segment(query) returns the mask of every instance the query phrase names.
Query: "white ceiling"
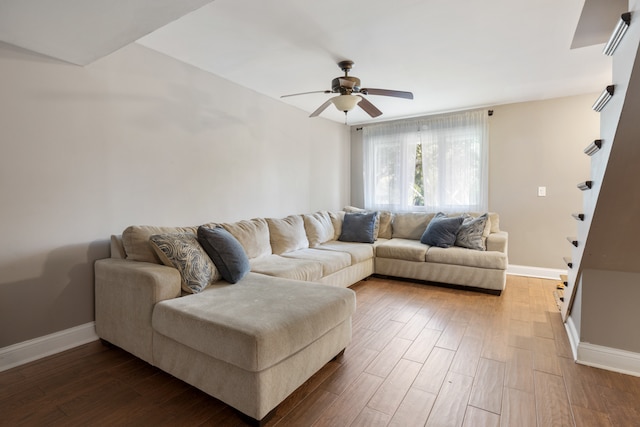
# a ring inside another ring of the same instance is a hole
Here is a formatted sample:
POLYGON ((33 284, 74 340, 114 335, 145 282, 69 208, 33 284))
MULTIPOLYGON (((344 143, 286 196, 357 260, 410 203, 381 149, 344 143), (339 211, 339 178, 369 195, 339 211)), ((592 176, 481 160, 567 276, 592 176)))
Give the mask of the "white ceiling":
POLYGON ((115 51, 173 20, 210 2, 211 0, 78 0, 0 0, 0 40, 27 49, 79 65, 86 65, 115 51))
MULTIPOLYGON (((335 63, 346 58, 356 62, 351 74, 360 78, 364 87, 413 91, 415 100, 368 96, 369 100, 384 112, 380 120, 601 91, 611 80, 611 59, 601 54, 603 45, 628 3, 624 0, 587 0, 587 6, 595 4, 596 21, 582 15, 584 0, 486 0, 482 1, 420 0, 323 0, 188 0, 57 0, 0 0, 0 40, 78 64, 85 64, 140 38, 138 43, 276 99, 285 94, 330 89, 331 79, 342 74, 335 63)), ((320 93, 282 99, 287 103, 311 113, 332 95, 320 93)), ((370 122, 369 116, 358 108, 347 115, 349 124, 370 122)), ((330 107, 320 116, 344 123, 344 114, 330 107)))

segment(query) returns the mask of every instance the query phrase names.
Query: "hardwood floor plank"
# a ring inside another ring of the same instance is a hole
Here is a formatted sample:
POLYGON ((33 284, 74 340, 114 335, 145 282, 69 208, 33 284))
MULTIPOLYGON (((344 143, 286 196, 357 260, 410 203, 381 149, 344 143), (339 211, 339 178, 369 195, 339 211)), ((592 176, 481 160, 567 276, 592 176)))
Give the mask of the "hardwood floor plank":
POLYGON ((524 391, 505 387, 503 393, 503 398, 502 411, 500 423, 502 427, 537 427, 536 400, 534 394, 524 391))
POLYGON ((477 408, 478 407, 469 406, 466 411, 464 420, 463 427, 500 427, 500 415, 477 408))
POLYGON ((311 425, 318 420, 326 408, 332 405, 340 396, 321 389, 315 389, 296 406, 283 417, 281 421, 277 423, 277 427, 294 427, 306 425, 311 425))
POLYGON ((427 421, 426 427, 445 427, 462 426, 473 381, 473 377, 468 376, 453 372, 449 372, 440 391, 427 421))
POLYGON ((376 392, 371 398, 367 405, 368 407, 392 416, 404 398, 411 385, 421 369, 422 364, 405 359, 401 359, 376 392))
POLYGON ((640 393, 632 393, 619 388, 620 384, 614 383, 614 388, 602 388, 601 393, 606 403, 607 413, 613 424, 617 426, 622 426, 633 425, 640 420, 640 405, 637 403, 640 402, 640 393))
POLYGON ((533 353, 534 359, 534 370, 546 372, 558 376, 562 375, 557 354, 554 340, 540 337, 533 337, 534 345, 534 349, 533 353))
POLYGON ((543 320, 536 320, 532 321, 533 336, 545 338, 554 339, 554 335, 552 327, 550 322, 549 315, 548 311, 543 311, 540 316, 543 320))
POLYGON ((511 347, 510 355, 506 364, 505 387, 522 390, 530 393, 534 392, 533 352, 532 351, 519 348, 511 347))
POLYGON ((481 356, 485 358, 505 362, 508 360, 511 351, 508 343, 509 341, 507 329, 500 327, 489 326, 484 328, 488 331, 485 335, 480 337, 484 342, 481 356))
POLYGON ((415 380, 413 386, 414 387, 427 392, 437 395, 439 392, 455 355, 455 352, 450 350, 435 347, 432 351, 415 380))
POLYGON ((345 358, 345 362, 330 376, 320 385, 321 388, 337 395, 342 394, 360 375, 379 353, 375 351, 365 348, 361 348, 349 353, 345 358))
POLYGON ((531 322, 515 319, 511 319, 509 323, 508 342, 509 346, 531 350, 533 349, 533 336, 531 322))
POLYGON ((536 405, 538 425, 543 426, 573 426, 574 422, 567 394, 562 377, 539 371, 536 371, 534 375, 536 405))
POLYGON ((362 373, 344 392, 335 402, 328 406, 321 416, 312 426, 323 427, 347 426, 356 419, 356 418, 364 408, 371 397, 383 382, 382 378, 366 373, 362 373))
MULTIPOLYGON (((388 322, 393 321, 392 319, 400 310, 386 306, 383 310, 378 311, 377 315, 371 317, 366 320, 366 328, 377 332, 382 330, 387 327, 388 322)), ((396 322, 403 326, 404 326, 404 322, 396 322)))
POLYGON ((416 338, 425 327, 435 312, 433 308, 422 306, 415 314, 405 325, 402 329, 397 335, 399 337, 405 339, 412 340, 416 339, 416 338))
POLYGON ((505 365, 504 363, 488 359, 480 358, 469 401, 469 405, 487 411, 492 412, 499 415, 501 412, 505 365))
POLYGON ((451 318, 455 312, 455 310, 449 306, 444 305, 439 307, 435 314, 434 314, 425 327, 431 329, 442 331, 445 329, 451 318))
POLYGON ((405 323, 405 324, 411 320, 422 306, 422 302, 412 300, 399 310, 398 309, 397 313, 390 319, 398 322, 405 323))
POLYGON ((582 407, 595 411, 606 412, 606 403, 602 396, 601 386, 588 380, 586 377, 579 375, 579 371, 584 367, 586 371, 588 367, 576 364, 573 360, 563 358, 559 358, 559 361, 569 399, 572 405, 582 407))
POLYGON ((425 328, 422 331, 414 341, 404 355, 404 359, 412 360, 420 363, 424 363, 441 335, 441 331, 425 328))
POLYGON ((132 387, 133 390, 144 397, 146 401, 155 404, 161 404, 169 400, 182 393, 190 387, 189 385, 163 372, 159 372, 159 373, 144 380, 132 387))
POLYGON ((383 427, 387 426, 392 416, 386 414, 367 407, 365 407, 360 413, 353 423, 350 424, 350 427, 383 427))
POLYGON ((365 371, 374 375, 382 377, 387 377, 406 352, 413 342, 409 340, 394 337, 389 343, 367 367, 365 371))
POLYGON ((456 351, 462 339, 465 334, 467 327, 467 323, 460 323, 456 320, 449 323, 445 329, 441 334, 436 344, 439 347, 448 349, 456 351))
POLYGON ((405 324, 391 320, 387 320, 385 326, 368 339, 363 345, 368 348, 374 350, 378 352, 383 350, 388 344, 398 333, 405 325, 405 324))
POLYGON ((482 340, 474 337, 464 337, 454 358, 451 365, 450 370, 461 374, 473 377, 475 374, 482 350, 483 346, 482 340))
MULTIPOLYGON (((341 364, 337 361, 331 361, 323 367, 307 381, 299 387, 277 407, 276 415, 281 418, 285 417, 288 414, 302 402, 306 401, 320 386, 340 368, 341 364)), ((343 357, 338 360, 343 360, 344 356, 343 357)))
POLYGON ((394 415, 389 424, 389 427, 423 427, 427 420, 437 396, 436 394, 431 393, 415 388, 410 388, 394 415))
POLYGON ((557 312, 549 312, 549 317, 553 332, 553 336, 556 346, 557 356, 573 359, 573 353, 566 329, 565 328, 562 319, 561 313, 557 312))
POLYGON ((585 427, 611 427, 612 424, 609 418, 606 414, 589 409, 574 405, 572 405, 573 414, 575 418, 576 426, 585 427))

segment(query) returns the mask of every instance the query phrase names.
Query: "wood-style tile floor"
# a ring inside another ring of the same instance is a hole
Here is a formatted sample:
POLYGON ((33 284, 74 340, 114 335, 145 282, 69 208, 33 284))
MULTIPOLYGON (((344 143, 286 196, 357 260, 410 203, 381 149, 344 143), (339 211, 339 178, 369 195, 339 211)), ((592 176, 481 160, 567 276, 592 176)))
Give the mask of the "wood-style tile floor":
MULTIPOLYGON (((640 426, 640 378, 575 364, 553 294, 557 282, 509 275, 506 289, 500 297, 468 291, 376 278, 361 282, 352 287, 357 293, 358 309, 353 321, 353 341, 342 357, 329 363, 280 405, 268 426, 542 426, 640 426)), ((88 426, 243 426, 245 421, 230 407, 117 348, 94 342, 51 357, 0 373, 0 426, 88 426)))

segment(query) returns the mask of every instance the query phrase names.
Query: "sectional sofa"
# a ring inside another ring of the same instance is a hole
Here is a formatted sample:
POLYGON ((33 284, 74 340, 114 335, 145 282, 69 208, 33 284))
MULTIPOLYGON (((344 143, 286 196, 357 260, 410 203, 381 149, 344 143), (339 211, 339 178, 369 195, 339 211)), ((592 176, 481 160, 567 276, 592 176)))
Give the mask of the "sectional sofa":
POLYGON ((340 354, 351 340, 351 319, 356 307, 355 294, 349 286, 374 274, 463 286, 499 294, 505 286, 507 262, 507 232, 500 231, 498 214, 435 215, 423 213, 368 212, 354 208, 333 212, 324 211, 281 218, 258 218, 230 223, 210 223, 194 227, 129 226, 122 234, 111 236, 111 258, 97 261, 95 265, 96 332, 102 339, 119 347, 225 402, 258 424, 267 420, 278 404, 330 360, 340 354), (450 247, 425 244, 429 230, 445 222, 457 223, 456 230, 473 227, 471 241, 454 233, 455 244, 450 247))

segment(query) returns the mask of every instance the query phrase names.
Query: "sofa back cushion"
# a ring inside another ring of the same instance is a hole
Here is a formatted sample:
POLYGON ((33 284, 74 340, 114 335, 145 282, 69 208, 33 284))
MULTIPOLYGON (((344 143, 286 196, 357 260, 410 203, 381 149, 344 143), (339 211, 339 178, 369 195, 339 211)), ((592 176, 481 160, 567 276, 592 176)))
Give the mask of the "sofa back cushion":
POLYGON ((494 212, 489 212, 488 214, 489 216, 490 230, 491 233, 497 233, 501 231, 499 225, 499 214, 494 212))
POLYGON ((429 223, 434 216, 432 213, 416 212, 405 212, 401 213, 395 213, 392 225, 392 237, 416 240, 420 240, 429 223))
POLYGON ((303 215, 304 226, 309 244, 309 248, 315 248, 321 244, 334 239, 335 231, 333 224, 328 212, 324 211, 320 211, 315 213, 303 215))
POLYGON ((335 233, 334 234, 333 240, 338 240, 342 232, 342 226, 346 212, 344 211, 335 211, 337 212, 330 211, 329 213, 335 233))
POLYGON ((378 238, 391 239, 393 234, 392 225, 394 215, 392 212, 383 210, 379 212, 379 227, 378 238))
POLYGON ((244 249, 247 256, 250 259, 272 254, 269 235, 269 228, 265 219, 260 218, 249 220, 244 220, 233 223, 225 223, 220 225, 236 238, 240 243, 244 249))
POLYGON ((266 220, 268 225, 272 252, 277 255, 309 247, 309 243, 305 229, 302 215, 292 215, 285 218, 279 219, 269 218, 266 220))
POLYGON ((170 227, 148 226, 129 226, 123 231, 122 238, 122 242, 126 257, 129 260, 162 264, 160 259, 154 250, 149 240, 152 235, 176 233, 191 233, 195 236, 198 227, 170 227))

